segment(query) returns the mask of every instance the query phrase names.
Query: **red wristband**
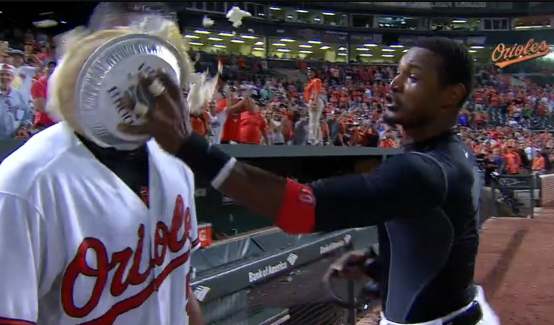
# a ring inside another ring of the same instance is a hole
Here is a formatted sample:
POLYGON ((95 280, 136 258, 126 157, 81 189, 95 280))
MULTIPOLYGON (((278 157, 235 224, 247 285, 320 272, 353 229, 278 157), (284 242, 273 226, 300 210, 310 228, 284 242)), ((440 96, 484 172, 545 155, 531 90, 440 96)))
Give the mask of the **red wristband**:
POLYGON ((315 225, 315 198, 310 187, 291 180, 287 178, 287 185, 285 191, 285 196, 280 211, 279 215, 275 222, 277 226, 287 233, 292 234, 307 234, 313 232, 315 225))

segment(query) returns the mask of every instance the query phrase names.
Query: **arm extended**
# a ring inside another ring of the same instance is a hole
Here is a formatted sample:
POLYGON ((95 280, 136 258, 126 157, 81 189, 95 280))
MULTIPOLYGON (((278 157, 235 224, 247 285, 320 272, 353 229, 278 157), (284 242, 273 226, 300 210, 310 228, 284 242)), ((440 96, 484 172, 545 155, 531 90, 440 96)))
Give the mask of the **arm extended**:
POLYGON ((252 166, 237 161, 214 147, 207 146, 205 155, 199 155, 198 151, 192 150, 185 144, 177 156, 191 167, 195 172, 208 178, 214 187, 240 204, 257 213, 267 216, 286 232, 296 234, 369 226, 401 216, 409 217, 438 205, 442 202, 445 189, 445 180, 440 166, 430 158, 414 154, 401 154, 387 161, 372 174, 347 176, 321 180, 309 185, 303 185, 252 166), (217 170, 210 174, 207 170, 217 170))

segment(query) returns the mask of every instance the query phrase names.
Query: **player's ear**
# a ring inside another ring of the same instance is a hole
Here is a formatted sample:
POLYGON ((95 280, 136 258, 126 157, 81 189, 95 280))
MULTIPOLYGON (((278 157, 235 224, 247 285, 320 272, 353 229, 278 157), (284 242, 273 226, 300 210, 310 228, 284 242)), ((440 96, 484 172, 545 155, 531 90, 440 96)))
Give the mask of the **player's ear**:
POLYGON ((443 106, 445 108, 458 107, 463 100, 465 96, 466 92, 465 86, 460 83, 454 85, 448 86, 444 89, 441 97, 443 106))

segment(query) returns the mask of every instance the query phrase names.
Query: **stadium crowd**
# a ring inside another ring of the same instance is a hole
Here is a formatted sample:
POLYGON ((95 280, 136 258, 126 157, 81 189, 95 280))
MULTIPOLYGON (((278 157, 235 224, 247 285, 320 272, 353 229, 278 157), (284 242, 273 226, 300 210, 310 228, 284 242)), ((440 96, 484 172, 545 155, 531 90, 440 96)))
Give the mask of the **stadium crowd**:
MULTIPOLYGON (((309 145, 308 106, 303 94, 306 83, 307 62, 300 62, 298 68, 287 76, 273 74, 266 61, 257 61, 250 67, 243 58, 228 56, 215 58, 195 52, 192 56, 197 70, 202 70, 214 60, 223 61, 225 68, 213 100, 206 104, 203 113, 192 117, 195 130, 217 144, 280 145, 309 145), (248 97, 248 105, 241 98, 248 97)), ((554 152, 554 140, 551 133, 554 104, 554 97, 551 86, 542 87, 526 79, 519 79, 518 83, 492 66, 476 68, 476 90, 459 115, 459 133, 474 151, 484 170, 513 174, 524 172, 553 172, 554 152)), ((322 82, 322 95, 325 106, 320 122, 322 145, 398 148, 402 146, 402 130, 386 125, 382 119, 388 84, 397 72, 394 65, 341 64, 321 63, 314 70, 322 82)), ((23 40, 16 45, 2 41, 0 45, 0 138, 28 138, 55 123, 45 112, 48 79, 56 67, 54 51, 47 37, 29 32, 22 34, 23 40)))

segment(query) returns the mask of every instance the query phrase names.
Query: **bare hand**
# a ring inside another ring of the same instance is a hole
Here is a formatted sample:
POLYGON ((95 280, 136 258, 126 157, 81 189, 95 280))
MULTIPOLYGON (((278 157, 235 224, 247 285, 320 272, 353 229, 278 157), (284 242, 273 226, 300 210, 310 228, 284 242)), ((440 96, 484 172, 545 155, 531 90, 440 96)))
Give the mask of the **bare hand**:
POLYGON ((182 144, 193 132, 190 121, 190 112, 185 101, 180 88, 172 79, 168 74, 163 71, 158 71, 149 75, 142 75, 139 79, 139 85, 145 94, 149 94, 154 98, 155 104, 154 108, 150 107, 146 112, 138 112, 136 104, 133 100, 125 100, 125 108, 134 115, 141 115, 143 121, 140 125, 118 124, 118 130, 123 133, 134 135, 151 135, 157 142, 161 148, 172 154, 176 154, 182 144), (163 91, 158 94, 152 94, 150 87, 154 82, 159 83, 164 87, 163 91))

